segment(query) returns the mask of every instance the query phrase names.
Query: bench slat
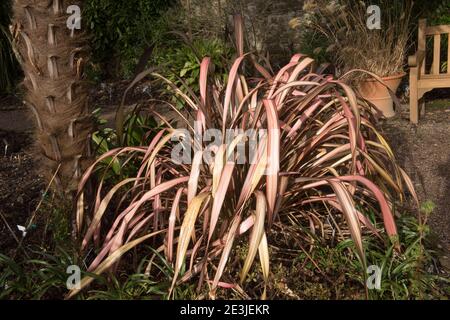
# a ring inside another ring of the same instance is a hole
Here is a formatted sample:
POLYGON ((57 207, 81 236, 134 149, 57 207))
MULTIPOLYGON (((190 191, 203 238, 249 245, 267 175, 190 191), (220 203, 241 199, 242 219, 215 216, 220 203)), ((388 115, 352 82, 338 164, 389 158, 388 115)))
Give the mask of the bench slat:
POLYGON ((447 74, 450 75, 450 34, 449 32, 447 39, 448 44, 447 61, 447 74))
MULTIPOLYGON (((418 47, 419 51, 426 51, 426 37, 425 33, 426 27, 426 19, 421 19, 419 20, 418 37, 418 47)), ((426 53, 423 62, 419 71, 420 74, 425 74, 426 57, 426 53)))
POLYGON ((436 35, 441 34, 450 33, 450 25, 438 25, 436 26, 430 26, 426 27, 425 32, 426 35, 436 35))
POLYGON ((421 76, 421 80, 434 79, 445 79, 447 81, 449 80, 450 76, 449 74, 444 73, 442 74, 437 75, 433 74, 429 74, 423 75, 421 76))
POLYGON ((432 73, 435 75, 439 75, 440 73, 441 66, 440 65, 441 42, 441 35, 439 34, 435 35, 434 36, 434 45, 433 54, 432 73))

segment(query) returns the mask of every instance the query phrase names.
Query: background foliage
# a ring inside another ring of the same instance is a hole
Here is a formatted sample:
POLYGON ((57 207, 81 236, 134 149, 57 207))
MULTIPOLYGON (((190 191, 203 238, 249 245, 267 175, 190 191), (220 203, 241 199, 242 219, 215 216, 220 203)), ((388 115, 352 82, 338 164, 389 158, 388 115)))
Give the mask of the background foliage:
MULTIPOLYGON (((161 73, 168 79, 181 88, 183 92, 187 93, 187 87, 197 93, 199 92, 200 68, 202 58, 206 56, 210 56, 216 72, 216 75, 220 80, 225 81, 227 76, 227 70, 229 62, 232 57, 234 50, 226 43, 218 39, 196 39, 189 43, 183 43, 177 46, 160 48, 156 50, 154 55, 151 59, 151 64, 159 67, 161 73)), ((177 99, 171 99, 180 107, 183 105, 177 99)))
POLYGON ((125 1, 107 0, 87 0, 84 14, 92 37, 91 46, 92 44, 93 60, 97 64, 96 74, 101 77, 108 76, 118 76, 131 77, 142 53, 150 46, 154 43, 159 36, 166 31, 163 24, 159 20, 164 12, 177 1, 175 0, 129 0, 125 1))
POLYGON ((17 66, 15 58, 12 50, 10 45, 9 26, 10 22, 11 4, 10 0, 5 0, 0 2, 0 93, 7 92, 11 91, 13 89, 16 76, 17 76, 17 66))
POLYGON ((450 24, 450 0, 429 0, 427 1, 417 1, 415 4, 415 11, 417 18, 427 18, 430 24, 450 24))

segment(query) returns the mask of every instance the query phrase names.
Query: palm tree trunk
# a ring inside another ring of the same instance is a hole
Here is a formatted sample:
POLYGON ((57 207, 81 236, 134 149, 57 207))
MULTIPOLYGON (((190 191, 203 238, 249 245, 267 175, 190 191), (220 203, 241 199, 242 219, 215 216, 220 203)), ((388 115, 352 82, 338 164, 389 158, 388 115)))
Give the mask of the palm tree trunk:
POLYGON ((25 75, 24 85, 26 90, 26 102, 36 119, 36 139, 41 160, 41 170, 50 182, 54 175, 54 190, 63 195, 73 194, 76 189, 82 173, 91 160, 91 134, 94 128, 93 119, 88 107, 88 90, 86 82, 83 76, 83 66, 86 62, 87 52, 87 42, 83 30, 73 30, 69 29, 67 22, 71 14, 66 13, 68 5, 76 5, 82 8, 83 1, 79 0, 64 1, 60 0, 15 0, 13 7, 14 19, 13 35, 15 42, 15 48, 25 75))

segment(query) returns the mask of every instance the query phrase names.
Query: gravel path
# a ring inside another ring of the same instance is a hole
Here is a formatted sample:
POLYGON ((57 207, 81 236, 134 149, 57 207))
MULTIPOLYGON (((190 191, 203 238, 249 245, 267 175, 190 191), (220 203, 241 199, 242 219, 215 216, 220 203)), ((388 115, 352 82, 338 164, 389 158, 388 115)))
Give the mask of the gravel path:
MULTIPOLYGON (((450 249, 450 126, 450 100, 440 100, 427 105, 425 117, 421 119, 418 126, 410 124, 408 120, 407 106, 403 106, 403 111, 400 116, 388 120, 383 123, 382 128, 397 157, 399 162, 414 182, 420 201, 431 201, 437 206, 430 218, 430 226, 439 238, 440 244, 447 252, 445 256, 449 257, 450 249)), ((443 265, 450 266, 449 259, 444 257, 443 265)))

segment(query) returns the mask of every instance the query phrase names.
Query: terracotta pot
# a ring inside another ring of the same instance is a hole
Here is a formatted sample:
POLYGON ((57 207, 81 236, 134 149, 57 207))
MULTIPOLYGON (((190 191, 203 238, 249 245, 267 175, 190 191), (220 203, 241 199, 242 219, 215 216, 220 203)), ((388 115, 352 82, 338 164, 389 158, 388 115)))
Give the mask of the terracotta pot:
POLYGON ((394 108, 394 103, 392 98, 386 86, 387 86, 395 93, 400 85, 402 78, 407 74, 404 73, 396 75, 382 78, 384 85, 374 79, 365 80, 360 83, 359 88, 362 97, 374 104, 382 113, 386 118, 394 117, 395 113, 394 108))

